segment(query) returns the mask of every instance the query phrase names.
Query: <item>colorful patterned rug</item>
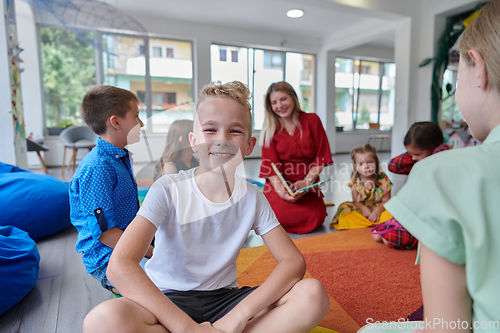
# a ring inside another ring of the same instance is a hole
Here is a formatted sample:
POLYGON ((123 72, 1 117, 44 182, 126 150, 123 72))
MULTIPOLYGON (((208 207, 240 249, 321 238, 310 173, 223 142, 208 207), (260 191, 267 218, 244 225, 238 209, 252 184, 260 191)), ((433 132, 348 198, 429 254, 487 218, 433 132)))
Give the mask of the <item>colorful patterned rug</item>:
MULTIPOLYGON (((307 265, 306 278, 316 278, 322 282, 330 295, 330 310, 319 326, 310 333, 323 333, 335 331, 341 333, 354 333, 368 322, 394 321, 405 319, 422 305, 419 266, 414 265, 417 250, 407 251, 395 250, 373 241, 369 229, 353 229, 300 239, 293 241, 304 255, 307 265)), ((242 249, 237 260, 239 284, 253 286, 260 285, 277 264, 265 246, 252 248, 242 249)))

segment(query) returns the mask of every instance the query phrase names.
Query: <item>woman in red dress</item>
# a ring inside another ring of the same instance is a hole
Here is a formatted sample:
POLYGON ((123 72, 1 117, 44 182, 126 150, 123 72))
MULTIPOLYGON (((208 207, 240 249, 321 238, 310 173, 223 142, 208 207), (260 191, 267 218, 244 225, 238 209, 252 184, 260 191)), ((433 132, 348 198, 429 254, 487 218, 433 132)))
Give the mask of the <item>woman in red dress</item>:
POLYGON ((266 178, 264 193, 272 207, 279 221, 287 232, 301 234, 311 232, 323 223, 327 214, 321 190, 317 187, 292 197, 287 191, 272 168, 271 163, 273 162, 294 191, 319 181, 319 175, 324 167, 333 163, 329 143, 320 119, 316 114, 303 112, 300 108, 298 98, 292 86, 283 81, 272 84, 268 89, 265 100, 265 109, 266 115, 260 139, 262 150, 260 177, 266 178))

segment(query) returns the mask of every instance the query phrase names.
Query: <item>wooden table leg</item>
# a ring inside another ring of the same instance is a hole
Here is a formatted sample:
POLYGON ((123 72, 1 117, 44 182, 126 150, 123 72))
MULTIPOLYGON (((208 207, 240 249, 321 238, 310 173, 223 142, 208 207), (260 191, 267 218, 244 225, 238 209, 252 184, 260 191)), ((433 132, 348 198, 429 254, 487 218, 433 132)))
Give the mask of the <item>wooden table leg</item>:
POLYGON ((61 171, 62 169, 62 175, 64 175, 65 166, 66 150, 66 146, 64 146, 63 155, 63 159, 62 166, 61 171))
POLYGON ((37 154, 40 160, 43 170, 45 174, 48 174, 47 168, 45 163, 39 151, 36 151, 37 154))
POLYGON ((75 168, 76 162, 77 148, 75 147, 73 147, 72 161, 73 167, 73 171, 75 171, 76 167, 75 168))

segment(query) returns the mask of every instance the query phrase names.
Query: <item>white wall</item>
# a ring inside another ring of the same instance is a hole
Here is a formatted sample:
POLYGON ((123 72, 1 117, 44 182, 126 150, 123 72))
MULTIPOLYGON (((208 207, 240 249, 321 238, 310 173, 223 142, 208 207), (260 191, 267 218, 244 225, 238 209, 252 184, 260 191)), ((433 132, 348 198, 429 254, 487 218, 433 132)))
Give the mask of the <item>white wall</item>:
POLYGON ((317 79, 316 83, 317 99, 317 105, 316 112, 320 118, 326 131, 330 145, 331 153, 336 154, 336 148, 335 115, 334 116, 335 108, 335 64, 336 52, 323 49, 317 54, 317 79))
POLYGON ((390 62, 394 61, 394 48, 392 47, 379 46, 377 45, 364 44, 352 48, 343 50, 344 51, 339 52, 337 56, 341 57, 354 58, 358 57, 363 59, 370 60, 390 62))
POLYGON ((380 134, 380 131, 376 130, 365 130, 361 131, 355 131, 337 132, 336 139, 336 153, 350 153, 354 147, 363 145, 369 143, 377 149, 377 151, 391 151, 391 132, 385 132, 383 133, 389 135, 389 139, 381 139, 377 138, 369 139, 373 135, 380 134))
MULTIPOLYGON (((36 27, 33 12, 30 6, 25 2, 17 0, 15 1, 18 32, 18 38, 20 45, 23 49, 21 56, 22 62, 21 67, 25 70, 21 75, 23 97, 23 106, 24 110, 26 135, 29 136, 31 132, 36 136, 43 136, 43 118, 41 89, 41 80, 39 68, 39 60, 36 27)), ((28 152, 28 166, 40 165, 40 162, 35 152, 28 152)), ((46 153, 41 152, 42 156, 46 153)))

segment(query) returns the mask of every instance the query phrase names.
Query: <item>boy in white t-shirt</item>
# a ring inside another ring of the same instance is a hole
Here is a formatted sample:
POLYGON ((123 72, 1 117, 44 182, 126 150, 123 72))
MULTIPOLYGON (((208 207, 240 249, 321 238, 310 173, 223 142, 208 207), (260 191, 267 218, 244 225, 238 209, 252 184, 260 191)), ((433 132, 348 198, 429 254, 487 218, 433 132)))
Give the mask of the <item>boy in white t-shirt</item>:
POLYGON ((198 168, 160 178, 151 188, 140 210, 117 244, 109 263, 108 277, 125 297, 107 301, 94 308, 84 320, 84 332, 223 332, 228 333, 251 332, 308 332, 319 324, 329 309, 328 295, 322 284, 314 279, 302 279, 305 272, 305 262, 301 254, 277 220, 268 202, 258 188, 235 176, 236 167, 241 164, 244 157, 250 155, 257 141, 251 134, 252 126, 248 88, 240 82, 235 81, 224 84, 212 83, 202 89, 197 107, 197 116, 190 142, 193 150, 199 154, 201 164, 198 168), (236 273, 236 257, 251 229, 261 236, 278 264, 266 280, 257 288, 238 288, 236 273), (155 250, 144 271, 139 264, 154 236, 155 250))

